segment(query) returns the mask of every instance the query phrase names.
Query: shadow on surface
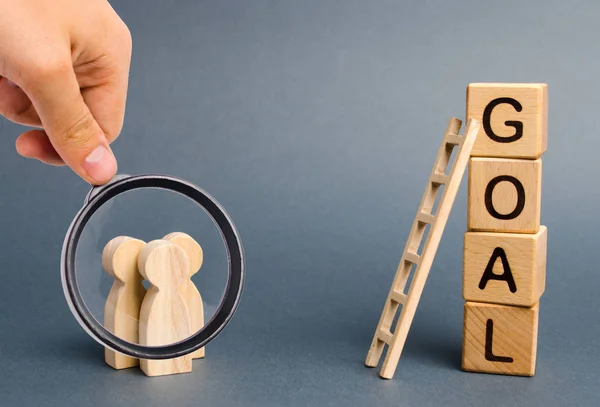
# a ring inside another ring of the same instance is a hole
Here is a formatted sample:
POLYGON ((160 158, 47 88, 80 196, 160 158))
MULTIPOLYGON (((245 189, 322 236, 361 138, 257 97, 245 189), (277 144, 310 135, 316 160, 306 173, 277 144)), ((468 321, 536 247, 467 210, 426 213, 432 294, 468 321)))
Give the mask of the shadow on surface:
POLYGON ((104 348, 94 341, 80 334, 76 335, 68 335, 52 338, 47 341, 47 347, 49 351, 49 355, 71 364, 83 364, 87 365, 92 364, 104 365, 104 348))
POLYGON ((421 333, 420 335, 411 339, 409 334, 408 342, 403 352, 404 357, 419 359, 419 362, 454 370, 460 370, 461 366, 462 344, 460 340, 457 341, 453 338, 440 339, 426 333, 421 333))

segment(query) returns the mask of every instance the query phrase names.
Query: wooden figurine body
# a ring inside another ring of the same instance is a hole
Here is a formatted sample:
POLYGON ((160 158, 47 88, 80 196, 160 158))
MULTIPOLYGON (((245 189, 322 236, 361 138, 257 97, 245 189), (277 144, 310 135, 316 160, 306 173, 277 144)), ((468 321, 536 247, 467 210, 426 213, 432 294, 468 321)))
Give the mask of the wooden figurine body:
MULTIPOLYGON (((173 344, 188 338, 191 334, 189 312, 180 291, 181 287, 188 279, 189 267, 189 261, 184 250, 178 246, 165 240, 155 240, 146 245, 139 256, 138 265, 141 274, 150 282, 151 286, 144 299, 141 307, 139 328, 140 340, 140 345, 147 346, 156 346, 173 344)), ((156 376, 192 372, 192 358, 189 354, 178 358, 163 360, 140 360, 140 367, 147 376, 156 376)))
MULTIPOLYGON (((190 278, 198 272, 202 265, 203 261, 203 251, 200 245, 190 236, 184 233, 178 232, 174 232, 164 237, 163 239, 171 242, 180 247, 186 252, 189 262, 189 270, 188 277, 181 287, 180 292, 186 304, 190 316, 191 328, 191 333, 194 334, 200 331, 204 326, 204 315, 202 298, 197 288, 190 278)), ((205 348, 203 347, 192 353, 192 359, 205 358, 205 348)))
MULTIPOLYGON (((139 343, 139 320, 140 308, 146 291, 142 283, 142 277, 138 271, 138 257, 146 242, 129 237, 122 236, 112 239, 105 247, 102 254, 102 264, 105 271, 115 279, 110 291, 105 305, 104 316, 104 327, 120 338, 135 344, 139 343)), ((105 360, 107 364, 116 369, 121 369, 133 367, 139 364, 139 360, 105 348, 105 360)))

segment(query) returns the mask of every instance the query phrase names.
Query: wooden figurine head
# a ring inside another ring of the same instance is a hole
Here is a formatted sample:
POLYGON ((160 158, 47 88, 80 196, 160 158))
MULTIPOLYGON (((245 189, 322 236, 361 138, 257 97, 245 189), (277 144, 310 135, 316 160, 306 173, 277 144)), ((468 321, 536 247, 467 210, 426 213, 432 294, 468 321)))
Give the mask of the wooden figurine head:
POLYGON ((201 267, 203 262, 203 251, 201 247, 192 237, 187 234, 180 232, 174 232, 165 236, 163 239, 169 241, 182 248, 186 253, 190 262, 190 277, 197 273, 201 267))
POLYGON ((173 287, 180 287, 189 277, 189 261, 186 252, 178 246, 166 240, 154 240, 147 244, 142 251, 138 260, 138 265, 140 272, 151 284, 159 289, 173 287))
POLYGON ((131 281, 137 277, 138 271, 137 263, 139 255, 145 244, 143 241, 129 237, 123 236, 119 236, 109 241, 103 250, 102 257, 102 264, 105 271, 112 277, 122 282, 131 281))

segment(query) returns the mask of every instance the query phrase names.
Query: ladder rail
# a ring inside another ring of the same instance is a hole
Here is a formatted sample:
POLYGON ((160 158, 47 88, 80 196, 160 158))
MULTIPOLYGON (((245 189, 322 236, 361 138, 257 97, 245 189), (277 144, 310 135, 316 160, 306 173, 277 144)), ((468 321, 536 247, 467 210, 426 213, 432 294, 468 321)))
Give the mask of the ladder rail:
POLYGON ((470 119, 467 124, 464 137, 458 135, 462 121, 453 117, 448 125, 414 221, 389 293, 365 362, 368 367, 377 367, 386 344, 389 348, 380 375, 384 378, 391 379, 395 371, 431 267, 448 218, 465 171, 480 125, 478 121, 470 119), (402 308, 394 333, 390 330, 400 304, 402 308), (431 212, 441 185, 444 185, 435 214, 431 212), (455 148, 458 149, 450 170, 446 172, 449 161, 455 148), (407 294, 405 294, 406 284, 412 273, 413 277, 407 294), (418 247, 425 238, 421 255, 417 254, 418 247), (426 237, 424 234, 427 223, 431 226, 426 237), (418 255, 418 263, 413 261, 418 255), (391 339, 387 333, 391 334, 391 339))

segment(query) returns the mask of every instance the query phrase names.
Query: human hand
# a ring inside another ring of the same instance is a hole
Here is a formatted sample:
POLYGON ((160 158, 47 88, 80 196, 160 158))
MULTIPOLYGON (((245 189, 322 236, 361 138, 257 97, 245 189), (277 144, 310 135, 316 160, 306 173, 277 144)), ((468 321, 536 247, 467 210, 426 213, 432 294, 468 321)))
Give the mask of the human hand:
POLYGON ((117 172, 117 162, 109 146, 118 136, 123 126, 131 53, 131 37, 128 29, 106 0, 0 0, 0 114, 17 123, 42 129, 28 131, 20 135, 16 142, 16 150, 24 157, 33 158, 52 165, 67 165, 85 180, 94 185, 100 185, 109 181, 117 172))

